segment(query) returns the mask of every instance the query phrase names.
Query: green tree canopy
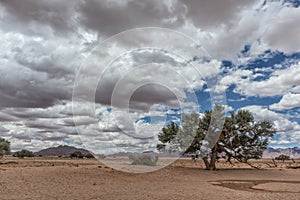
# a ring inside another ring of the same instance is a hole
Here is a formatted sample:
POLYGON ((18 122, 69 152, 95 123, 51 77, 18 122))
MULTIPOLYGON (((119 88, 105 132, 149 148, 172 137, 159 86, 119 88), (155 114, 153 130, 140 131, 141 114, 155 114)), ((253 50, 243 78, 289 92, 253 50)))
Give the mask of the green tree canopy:
POLYGON ((10 142, 2 138, 0 138, 0 158, 1 158, 5 155, 11 154, 10 153, 10 142))
POLYGON ((15 152, 13 156, 20 158, 29 157, 34 157, 35 156, 33 152, 28 150, 23 149, 23 150, 15 152))
MULTIPOLYGON (((179 126, 173 122, 170 122, 172 123, 166 126, 167 127, 162 128, 162 132, 160 134, 159 132, 158 138, 161 143, 157 145, 157 149, 160 151, 165 151, 166 149, 166 145, 172 143, 172 141, 174 141, 177 134, 179 130, 179 126)), ((168 149, 171 151, 172 151, 172 149, 168 149)))
POLYGON ((291 156, 282 154, 277 157, 275 157, 275 160, 281 160, 283 162, 286 160, 290 160, 290 157, 291 156))
POLYGON ((84 158, 84 154, 80 151, 74 151, 74 152, 70 154, 70 158, 84 158))

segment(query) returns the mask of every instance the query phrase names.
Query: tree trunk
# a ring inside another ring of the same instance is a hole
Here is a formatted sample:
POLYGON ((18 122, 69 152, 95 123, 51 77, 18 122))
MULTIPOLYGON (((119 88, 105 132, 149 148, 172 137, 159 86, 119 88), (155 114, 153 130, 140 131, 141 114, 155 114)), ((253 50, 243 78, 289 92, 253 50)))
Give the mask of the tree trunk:
POLYGON ((231 156, 228 156, 227 161, 228 162, 232 165, 233 165, 231 161, 231 156))
POLYGON ((215 145, 212 150, 210 162, 210 170, 216 170, 216 165, 215 162, 216 164, 217 153, 216 149, 216 145, 215 145))
POLYGON ((206 170, 216 170, 216 166, 217 154, 217 146, 215 145, 212 150, 211 157, 210 155, 210 160, 208 160, 208 157, 204 157, 202 158, 205 164, 206 168, 206 170))
POLYGON ((206 168, 206 170, 210 170, 210 164, 207 158, 208 157, 204 157, 202 158, 205 164, 206 168))

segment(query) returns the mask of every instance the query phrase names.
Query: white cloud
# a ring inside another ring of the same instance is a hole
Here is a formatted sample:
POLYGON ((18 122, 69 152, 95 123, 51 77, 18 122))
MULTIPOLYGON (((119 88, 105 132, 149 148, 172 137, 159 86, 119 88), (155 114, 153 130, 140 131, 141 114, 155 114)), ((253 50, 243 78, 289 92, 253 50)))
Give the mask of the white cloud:
POLYGON ((237 88, 234 90, 236 91, 247 96, 271 96, 282 95, 289 91, 290 91, 296 86, 300 84, 300 66, 299 68, 300 63, 292 65, 291 66, 285 69, 279 70, 274 71, 270 76, 268 79, 261 81, 251 81, 250 79, 246 79, 239 84, 237 84, 237 88))
POLYGON ((274 124, 278 135, 279 133, 280 137, 278 140, 273 140, 272 144, 283 144, 283 141, 288 141, 291 143, 299 143, 300 141, 300 126, 297 122, 289 120, 284 114, 280 114, 261 106, 251 105, 253 106, 247 106, 239 109, 244 109, 248 110, 254 115, 255 119, 260 121, 265 120, 267 120, 274 124))
POLYGON ((290 109, 298 107, 300 107, 300 94, 288 93, 284 95, 283 95, 282 99, 277 103, 270 105, 270 109, 277 110, 283 110, 290 109))
POLYGON ((276 17, 276 23, 271 24, 265 35, 264 33, 263 39, 270 47, 270 48, 274 49, 288 53, 299 51, 300 41, 299 35, 300 29, 299 23, 300 17, 300 7, 296 8, 288 7, 284 7, 278 14, 276 17))
POLYGON ((234 85, 236 86, 234 92, 247 96, 251 96, 270 97, 278 95, 283 95, 289 92, 295 92, 298 90, 300 83, 300 63, 296 64, 293 64, 282 69, 272 70, 273 72, 267 77, 262 80, 258 81, 254 80, 256 78, 260 76, 265 76, 261 73, 255 73, 251 70, 245 70, 241 69, 233 70, 235 69, 230 70, 228 74, 221 79, 215 89, 218 91, 226 90, 229 86, 234 85))

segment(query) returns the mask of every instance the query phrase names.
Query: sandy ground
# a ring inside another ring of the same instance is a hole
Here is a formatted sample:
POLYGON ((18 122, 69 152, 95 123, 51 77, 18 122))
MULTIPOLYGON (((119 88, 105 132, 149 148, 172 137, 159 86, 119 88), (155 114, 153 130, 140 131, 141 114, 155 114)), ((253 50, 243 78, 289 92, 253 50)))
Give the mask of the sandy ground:
POLYGON ((264 168, 263 170, 252 169, 245 165, 237 164, 233 166, 220 162, 218 164, 219 170, 215 171, 207 171, 202 169, 203 163, 200 161, 194 163, 189 159, 180 159, 171 165, 160 170, 148 173, 137 174, 121 172, 107 167, 95 160, 76 160, 52 158, 37 158, 27 159, 7 158, 0 160, 0 200, 7 200, 18 199, 22 200, 37 199, 53 200, 51 199, 84 200, 102 200, 118 199, 122 200, 147 199, 167 200, 192 199, 224 199, 228 200, 232 199, 255 200, 265 199, 272 200, 300 200, 300 169, 287 169, 286 166, 300 166, 300 163, 281 163, 275 169, 270 160, 261 160, 254 164, 264 168))

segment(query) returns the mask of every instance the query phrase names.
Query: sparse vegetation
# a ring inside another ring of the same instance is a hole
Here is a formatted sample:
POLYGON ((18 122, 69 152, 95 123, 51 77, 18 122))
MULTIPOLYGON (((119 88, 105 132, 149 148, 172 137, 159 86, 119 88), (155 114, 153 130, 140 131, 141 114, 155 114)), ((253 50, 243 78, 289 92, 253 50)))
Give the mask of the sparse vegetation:
POLYGON ((21 158, 28 157, 34 157, 35 156, 33 152, 28 150, 23 149, 23 150, 15 152, 13 155, 15 157, 21 158))
POLYGON ((158 160, 158 156, 157 155, 147 154, 138 154, 134 155, 130 155, 129 158, 132 162, 133 165, 143 165, 152 166, 156 166, 158 160))
POLYGON ((71 153, 69 157, 72 158, 77 158, 81 159, 84 158, 91 159, 95 158, 93 154, 89 153, 85 154, 80 151, 73 151, 75 152, 71 153))
POLYGON ((276 167, 278 166, 278 165, 275 159, 273 158, 272 157, 272 162, 275 168, 276 167))
POLYGON ((84 154, 83 153, 79 151, 76 151, 70 154, 70 158, 83 158, 84 156, 84 154))
POLYGON ((85 157, 88 159, 94 159, 95 158, 93 154, 89 153, 84 156, 85 157))
POLYGON ((282 154, 277 157, 275 157, 275 160, 281 160, 283 162, 287 161, 285 160, 290 160, 290 157, 291 156, 282 154))
POLYGON ((0 159, 5 155, 11 154, 10 153, 10 142, 2 138, 0 138, 0 159))

